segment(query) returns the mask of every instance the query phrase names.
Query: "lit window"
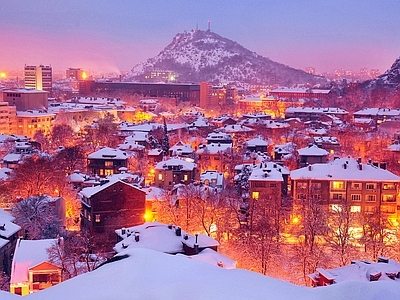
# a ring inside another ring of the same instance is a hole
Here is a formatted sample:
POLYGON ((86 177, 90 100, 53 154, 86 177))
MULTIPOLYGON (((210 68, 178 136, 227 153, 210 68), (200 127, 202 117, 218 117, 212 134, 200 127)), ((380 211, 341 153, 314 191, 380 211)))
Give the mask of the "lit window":
POLYGON ((392 214, 396 212, 396 208, 393 206, 381 206, 380 210, 382 211, 380 212, 392 214))
POLYGON ((345 189, 345 183, 342 181, 333 181, 331 184, 331 189, 337 190, 341 190, 345 189))
POLYGON ((108 167, 112 167, 113 166, 113 162, 111 161, 105 161, 105 166, 108 167))
POLYGON ((382 195, 382 202, 396 202, 396 196, 392 194, 386 194, 382 195))
POLYGON ((357 213, 361 212, 361 206, 351 206, 350 211, 353 213, 357 213))
POLYGON ((184 181, 188 181, 188 175, 186 174, 184 174, 184 181))
POLYGON ((388 184, 384 184, 383 187, 384 190, 394 190, 396 189, 396 185, 393 183, 386 183, 388 184))
POLYGON ((342 211, 342 207, 340 205, 336 204, 332 204, 331 207, 331 211, 334 212, 340 212, 342 211))
POLYGON ((163 180, 163 177, 161 173, 159 175, 158 173, 158 178, 159 180, 163 180))
POLYGON ((100 216, 100 214, 95 214, 95 222, 98 223, 101 221, 100 216))
POLYGON ((259 192, 255 191, 253 192, 252 193, 252 198, 255 199, 259 199, 259 192))

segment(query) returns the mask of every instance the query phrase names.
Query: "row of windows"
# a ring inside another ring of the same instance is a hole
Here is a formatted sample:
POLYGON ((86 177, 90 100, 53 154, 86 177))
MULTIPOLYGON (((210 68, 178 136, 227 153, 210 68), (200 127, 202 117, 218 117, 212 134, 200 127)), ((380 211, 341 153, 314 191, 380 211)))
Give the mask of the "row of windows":
MULTIPOLYGON (((332 181, 330 184, 331 190, 345 190, 346 188, 346 182, 342 181, 332 181)), ((386 183, 382 185, 383 190, 396 190, 396 184, 394 183, 386 183)), ((352 183, 351 184, 351 189, 354 190, 361 190, 363 185, 359 182, 354 182, 352 183)), ((377 188, 377 183, 366 183, 365 185, 365 189, 368 190, 376 190, 377 188)), ((296 182, 296 185, 297 189, 307 189, 308 187, 308 183, 306 182, 296 182)), ((313 190, 317 189, 321 189, 322 185, 321 182, 311 182, 310 188, 313 190)))
MULTIPOLYGON (((85 209, 84 209, 82 214, 84 218, 85 217, 89 221, 91 221, 91 214, 85 209)), ((99 214, 95 214, 94 217, 94 219, 96 223, 100 223, 101 221, 101 215, 99 214)))
MULTIPOLYGON (((188 181, 189 179, 188 174, 184 174, 183 177, 183 181, 188 181)), ((163 180, 163 175, 164 174, 160 173, 158 175, 158 180, 161 180, 159 181, 163 180)), ((173 176, 176 177, 176 175, 173 176)))
POLYGON ((7 93, 7 97, 21 97, 21 94, 17 93, 7 93))
MULTIPOLYGON (((394 213, 396 212, 396 208, 393 206, 381 206, 380 208, 381 212, 386 213, 394 213)), ((366 206, 364 207, 363 208, 365 213, 374 213, 377 211, 377 207, 373 206, 366 206)), ((342 211, 342 207, 340 205, 336 204, 332 204, 330 207, 331 211, 336 212, 340 212, 342 211)), ((351 206, 349 210, 353 213, 360 213, 361 211, 361 206, 351 206)))
POLYGON ((252 183, 252 187, 267 188, 265 187, 276 188, 277 186, 277 184, 275 183, 268 183, 264 181, 255 181, 253 182, 252 183))
MULTIPOLYGON (((391 203, 395 203, 396 201, 396 195, 390 194, 386 194, 382 195, 382 202, 391 203)), ((346 198, 346 194, 342 193, 333 193, 332 196, 331 200, 345 200, 346 198)), ((360 194, 351 194, 351 201, 356 202, 361 202, 362 200, 362 195, 360 194)), ((365 196, 365 201, 368 202, 376 202, 376 195, 372 194, 369 194, 365 196)), ((320 200, 321 198, 321 194, 314 194, 310 195, 311 200, 312 199, 316 199, 320 200)), ((297 199, 306 199, 307 195, 303 193, 299 193, 298 195, 297 193, 297 199)))

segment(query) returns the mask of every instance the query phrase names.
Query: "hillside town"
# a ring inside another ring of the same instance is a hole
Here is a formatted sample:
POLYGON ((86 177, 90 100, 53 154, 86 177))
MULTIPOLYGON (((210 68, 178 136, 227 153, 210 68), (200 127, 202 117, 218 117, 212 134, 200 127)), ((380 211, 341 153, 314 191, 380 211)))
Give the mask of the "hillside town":
POLYGON ((25 84, 3 80, 0 107, 0 157, 0 252, 1 288, 13 294, 26 295, 43 290, 95 270, 111 261, 122 259, 136 249, 148 249, 169 255, 187 257, 228 270, 242 268, 300 285, 313 286, 340 284, 349 280, 369 281, 398 280, 400 272, 399 212, 400 154, 400 110, 394 106, 374 106, 358 109, 342 98, 352 97, 351 91, 340 95, 331 87, 238 86, 240 84, 127 82, 87 78, 81 69, 68 69, 64 80, 51 81, 51 66, 25 66, 25 84))

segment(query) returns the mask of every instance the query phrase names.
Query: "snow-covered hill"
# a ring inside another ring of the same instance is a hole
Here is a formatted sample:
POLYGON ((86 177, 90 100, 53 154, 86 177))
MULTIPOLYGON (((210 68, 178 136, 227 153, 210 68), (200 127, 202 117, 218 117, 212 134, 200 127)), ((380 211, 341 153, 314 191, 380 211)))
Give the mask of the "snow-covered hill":
POLYGON ((152 71, 159 70, 166 70, 173 71, 179 74, 179 80, 192 82, 209 81, 213 82, 217 81, 222 82, 230 81, 247 83, 252 84, 274 84, 289 85, 299 83, 312 83, 324 81, 322 78, 312 75, 300 70, 294 69, 279 63, 272 61, 249 50, 235 42, 210 31, 193 30, 189 32, 180 33, 175 36, 170 44, 163 49, 158 55, 148 60, 133 67, 132 71, 126 78, 127 81, 136 80, 143 80, 145 75, 152 71))
POLYGON ((389 69, 383 74, 379 76, 375 79, 368 82, 368 84, 367 89, 382 88, 396 89, 399 86, 400 82, 400 57, 395 60, 395 61, 389 69))
MULTIPOLYGON (((255 273, 241 269, 233 269, 229 270, 191 259, 187 256, 177 255, 170 255, 145 249, 128 249, 124 254, 130 255, 123 259, 105 264, 96 270, 79 276, 42 291, 25 296, 24 299, 31 300, 39 299, 43 300, 72 299, 97 300, 116 299, 120 300, 143 299, 196 299, 200 300, 205 299, 215 300, 220 299, 269 299, 280 300, 284 299, 311 300, 323 299, 328 300, 367 300, 400 299, 400 293, 399 282, 393 281, 371 282, 347 282, 326 287, 315 288, 301 287, 255 273)), ((16 295, 14 299, 20 299, 16 295)))

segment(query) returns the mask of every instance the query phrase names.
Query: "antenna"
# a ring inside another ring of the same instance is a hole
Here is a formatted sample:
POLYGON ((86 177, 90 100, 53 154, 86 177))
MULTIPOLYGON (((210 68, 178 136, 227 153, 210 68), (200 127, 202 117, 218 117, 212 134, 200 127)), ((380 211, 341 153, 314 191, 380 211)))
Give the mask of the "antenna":
POLYGON ((198 21, 196 24, 196 31, 198 31, 198 21))
POLYGON ((209 19, 208 21, 208 30, 206 31, 211 31, 210 27, 211 29, 211 27, 210 23, 211 25, 211 21, 209 19))

